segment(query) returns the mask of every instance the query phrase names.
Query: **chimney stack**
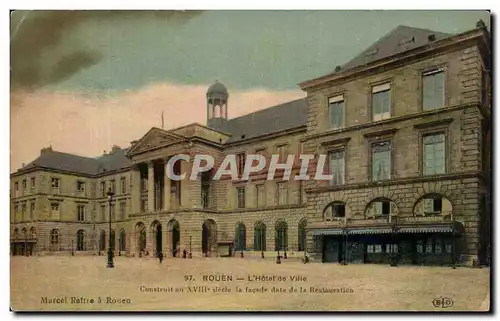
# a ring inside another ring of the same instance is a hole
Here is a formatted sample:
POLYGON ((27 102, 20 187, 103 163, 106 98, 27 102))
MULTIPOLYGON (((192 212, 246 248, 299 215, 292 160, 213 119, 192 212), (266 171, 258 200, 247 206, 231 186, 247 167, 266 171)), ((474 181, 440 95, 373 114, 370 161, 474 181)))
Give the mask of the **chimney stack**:
POLYGON ((340 67, 339 65, 335 67, 335 72, 337 72, 341 71, 341 65, 340 67))
POLYGON ((114 153, 122 149, 118 146, 117 145, 113 145, 112 148, 111 153, 114 153))
POLYGON ((42 148, 40 151, 40 155, 42 155, 53 151, 51 145, 48 147, 42 148))

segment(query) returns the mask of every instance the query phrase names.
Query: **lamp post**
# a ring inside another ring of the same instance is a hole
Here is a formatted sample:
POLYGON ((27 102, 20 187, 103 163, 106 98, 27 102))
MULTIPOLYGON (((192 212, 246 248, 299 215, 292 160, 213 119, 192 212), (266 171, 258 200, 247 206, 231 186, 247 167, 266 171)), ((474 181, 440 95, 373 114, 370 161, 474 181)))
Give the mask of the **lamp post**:
POLYGON ((455 226, 453 218, 453 214, 451 217, 452 239, 452 269, 456 269, 456 263, 455 246, 455 226))
POLYGON ((109 238, 108 257, 107 268, 114 268, 113 259, 113 250, 111 246, 112 239, 111 230, 111 222, 112 218, 111 207, 114 194, 114 192, 109 188, 107 193, 109 204, 109 238))
POLYGON ((390 266, 393 267, 397 267, 397 257, 399 254, 399 243, 400 242, 396 243, 397 238, 397 234, 399 229, 396 224, 395 222, 392 226, 391 233, 392 231, 392 247, 390 255, 391 255, 391 259, 390 266))
POLYGON ((348 255, 348 228, 347 224, 348 224, 347 218, 345 215, 344 222, 343 236, 344 238, 344 259, 342 263, 342 265, 347 265, 348 255))

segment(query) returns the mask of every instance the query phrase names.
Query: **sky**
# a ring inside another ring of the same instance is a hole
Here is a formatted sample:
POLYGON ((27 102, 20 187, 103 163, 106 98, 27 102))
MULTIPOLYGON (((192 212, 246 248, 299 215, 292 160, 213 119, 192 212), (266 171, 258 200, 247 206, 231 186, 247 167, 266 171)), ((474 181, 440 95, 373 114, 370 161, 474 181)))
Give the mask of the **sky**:
POLYGON ((206 89, 216 80, 225 84, 229 91, 228 113, 230 118, 306 96, 296 84, 331 72, 399 25, 429 29, 446 33, 460 33, 474 28, 480 18, 490 26, 489 13, 484 11, 141 11, 13 11, 11 15, 10 45, 11 65, 11 172, 39 157, 41 148, 51 145, 54 150, 95 158, 115 145, 127 148, 131 141, 141 138, 152 126, 161 127, 161 114, 164 113, 165 130, 194 122, 206 124, 206 89))

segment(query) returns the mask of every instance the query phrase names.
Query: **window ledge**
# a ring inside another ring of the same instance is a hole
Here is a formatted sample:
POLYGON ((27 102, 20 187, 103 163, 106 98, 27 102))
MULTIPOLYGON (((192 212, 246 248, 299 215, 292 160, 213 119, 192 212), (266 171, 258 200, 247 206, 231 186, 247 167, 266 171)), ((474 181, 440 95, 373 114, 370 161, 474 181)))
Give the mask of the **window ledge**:
POLYGON ((423 129, 438 126, 450 124, 454 119, 450 117, 446 118, 445 118, 437 120, 419 123, 414 125, 414 128, 419 129, 423 129))
POLYGON ((391 136, 395 134, 398 130, 398 128, 389 128, 391 129, 386 129, 382 130, 367 132, 363 133, 364 137, 368 138, 380 136, 391 136))

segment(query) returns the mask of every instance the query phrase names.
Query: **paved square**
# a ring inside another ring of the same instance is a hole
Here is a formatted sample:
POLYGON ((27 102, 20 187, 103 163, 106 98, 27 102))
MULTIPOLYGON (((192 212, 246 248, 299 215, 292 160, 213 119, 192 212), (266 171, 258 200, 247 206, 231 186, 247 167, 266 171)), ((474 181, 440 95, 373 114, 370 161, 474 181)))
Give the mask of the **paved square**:
POLYGON ((347 310, 429 310, 438 311, 461 310, 489 310, 489 269, 458 268, 454 270, 448 267, 427 267, 371 265, 303 264, 296 260, 284 260, 280 266, 271 259, 262 260, 255 258, 216 258, 167 259, 161 265, 157 260, 119 257, 115 258, 115 269, 107 269, 105 256, 75 257, 62 256, 58 257, 11 257, 11 305, 14 310, 192 310, 210 311, 215 310, 322 310, 342 311, 347 310), (431 301, 440 298, 452 299, 452 307, 435 307, 431 301))

